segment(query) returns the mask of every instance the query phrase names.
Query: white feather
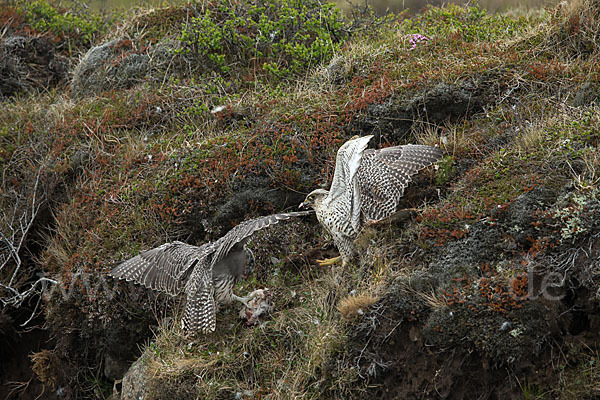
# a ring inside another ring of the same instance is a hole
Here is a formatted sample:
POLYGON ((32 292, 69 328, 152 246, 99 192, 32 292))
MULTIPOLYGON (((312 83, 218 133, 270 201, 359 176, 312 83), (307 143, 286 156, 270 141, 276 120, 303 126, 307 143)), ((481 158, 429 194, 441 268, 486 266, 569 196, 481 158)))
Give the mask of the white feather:
POLYGON ((356 178, 356 174, 361 164, 363 153, 367 146, 373 135, 369 135, 347 141, 338 151, 336 159, 336 165, 333 179, 329 194, 324 203, 329 208, 343 209, 345 214, 349 216, 352 227, 358 232, 361 217, 359 183, 356 178))

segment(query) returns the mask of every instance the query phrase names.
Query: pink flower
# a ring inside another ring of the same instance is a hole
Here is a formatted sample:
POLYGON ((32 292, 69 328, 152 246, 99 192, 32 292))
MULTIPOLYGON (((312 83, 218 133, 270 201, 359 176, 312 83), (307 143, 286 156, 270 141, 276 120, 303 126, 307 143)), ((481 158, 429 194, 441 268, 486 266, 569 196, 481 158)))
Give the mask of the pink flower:
POLYGON ((409 43, 411 46, 409 50, 411 50, 411 51, 415 49, 419 43, 425 43, 430 40, 429 38, 423 35, 419 34, 407 34, 405 37, 409 39, 409 43))

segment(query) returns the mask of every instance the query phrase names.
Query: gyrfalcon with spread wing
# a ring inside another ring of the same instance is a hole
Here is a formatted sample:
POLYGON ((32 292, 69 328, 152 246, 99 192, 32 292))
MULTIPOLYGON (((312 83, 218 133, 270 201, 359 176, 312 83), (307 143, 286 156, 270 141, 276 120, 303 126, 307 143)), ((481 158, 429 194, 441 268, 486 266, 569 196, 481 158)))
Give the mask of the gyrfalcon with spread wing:
POLYGON ((317 218, 321 224, 331 235, 341 255, 331 260, 320 261, 322 265, 332 264, 341 258, 344 265, 351 261, 356 255, 354 241, 365 223, 379 221, 395 213, 398 203, 410 181, 412 176, 440 159, 443 154, 439 148, 425 145, 404 145, 385 148, 378 150, 366 148, 373 135, 356 137, 343 144, 338 151, 333 179, 330 190, 316 189, 310 193, 299 207, 312 207, 316 212, 317 218))
POLYGON ((251 235, 257 231, 293 217, 305 216, 313 212, 302 211, 263 216, 240 223, 215 242, 207 243, 199 247, 176 241, 146 251, 117 265, 109 274, 114 277, 138 283, 148 288, 165 292, 174 296, 185 290, 187 298, 181 326, 190 330, 200 330, 204 332, 214 331, 216 326, 216 310, 218 304, 226 304, 236 300, 241 302, 249 308, 253 308, 248 304, 252 297, 239 297, 232 292, 236 282, 254 262, 253 254, 246 245, 251 235))

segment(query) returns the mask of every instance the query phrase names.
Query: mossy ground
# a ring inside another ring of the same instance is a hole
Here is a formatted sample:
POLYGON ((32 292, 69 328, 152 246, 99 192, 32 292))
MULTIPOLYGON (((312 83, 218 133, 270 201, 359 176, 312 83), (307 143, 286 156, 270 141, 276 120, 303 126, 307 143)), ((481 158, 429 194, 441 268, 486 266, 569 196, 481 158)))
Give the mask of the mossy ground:
MULTIPOLYGON (((315 25, 315 8, 308 12, 287 1, 272 21, 258 18, 256 23, 305 34, 296 52, 249 54, 245 39, 266 40, 264 30, 244 32, 235 21, 260 15, 237 2, 239 15, 217 15, 233 36, 229 41, 201 4, 138 11, 121 19, 73 16, 44 2, 12 2, 0 15, 4 35, 48 33, 57 54, 67 58, 71 69, 89 48, 116 39, 111 58, 96 69, 111 78, 103 85, 74 93, 65 81, 42 90, 32 85, 3 99, 0 126, 1 207, 17 217, 27 216, 34 197, 42 203, 23 250, 24 260, 16 287, 26 288, 39 271, 61 283, 43 297, 44 326, 54 338, 32 358, 33 368, 49 392, 61 389, 68 398, 106 398, 123 368, 144 352, 148 394, 155 398, 363 398, 368 394, 391 398, 478 397, 575 398, 600 391, 596 381, 599 317, 597 264, 599 255, 600 118, 597 91, 600 86, 599 2, 586 0, 538 12, 491 15, 475 7, 429 8, 419 15, 343 22, 342 16, 326 7, 327 25, 315 25), (275 313, 256 327, 243 327, 233 306, 219 313, 216 333, 200 336, 180 331, 177 323, 180 301, 104 278, 115 262, 167 241, 182 240, 195 244, 215 239, 244 218, 295 208, 307 192, 331 181, 337 147, 355 134, 375 134, 374 146, 410 143, 439 145, 447 154, 439 164, 418 176, 403 200, 402 208, 418 207, 418 215, 367 228, 357 242, 361 255, 358 264, 344 270, 315 267, 314 259, 335 253, 327 236, 313 219, 298 221, 260 233, 253 242, 258 265, 254 275, 235 289, 239 295, 264 286, 275 291, 275 313), (131 80, 109 71, 129 71, 127 61, 145 55, 149 66, 131 80), (197 49, 189 33, 214 38, 210 49, 197 49), (309 27, 289 26, 283 21, 298 9, 309 27)), ((9 263, 0 272, 0 282, 7 282, 16 267, 9 263)), ((3 219, 1 232, 8 232, 11 222, 3 219)))

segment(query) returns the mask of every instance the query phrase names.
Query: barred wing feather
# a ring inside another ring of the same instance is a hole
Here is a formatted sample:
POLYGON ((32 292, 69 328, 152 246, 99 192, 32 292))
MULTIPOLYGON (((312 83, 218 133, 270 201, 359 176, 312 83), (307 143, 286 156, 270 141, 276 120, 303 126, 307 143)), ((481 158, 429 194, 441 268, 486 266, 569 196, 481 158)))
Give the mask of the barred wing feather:
POLYGON ((233 228, 222 237, 214 243, 215 251, 211 261, 211 266, 215 265, 227 255, 233 246, 247 239, 256 232, 270 226, 294 217, 306 216, 311 214, 315 211, 300 211, 298 212, 294 212, 275 214, 260 217, 244 221, 233 228))
POLYGON ((179 294, 184 286, 187 278, 199 261, 205 258, 214 251, 212 244, 206 244, 200 247, 187 244, 177 241, 166 243, 156 248, 145 251, 136 256, 117 265, 109 274, 115 278, 122 279, 140 284, 148 288, 165 292, 173 296, 179 294))
POLYGON ((395 212, 399 201, 413 176, 422 169, 431 165, 442 157, 442 151, 437 147, 422 145, 406 145, 386 148, 379 150, 365 150, 363 160, 357 174, 360 190, 361 209, 363 220, 380 220, 390 216, 395 212))

